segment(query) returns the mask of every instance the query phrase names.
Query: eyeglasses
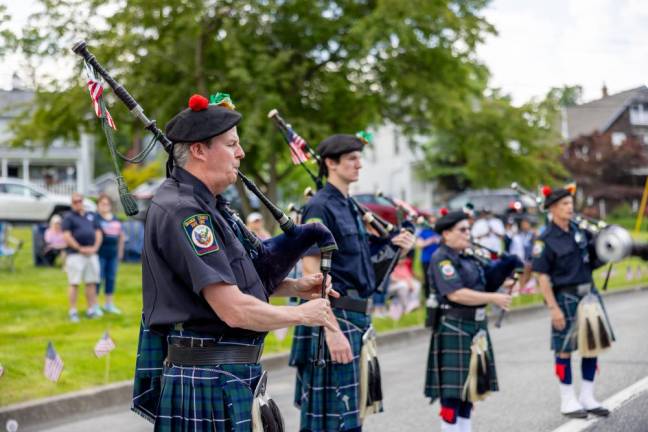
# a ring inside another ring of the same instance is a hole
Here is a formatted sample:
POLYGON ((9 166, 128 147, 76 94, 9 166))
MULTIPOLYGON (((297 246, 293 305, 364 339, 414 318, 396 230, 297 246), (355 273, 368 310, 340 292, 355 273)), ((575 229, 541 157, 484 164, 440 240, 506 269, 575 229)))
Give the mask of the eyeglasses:
POLYGON ((83 202, 83 199, 73 199, 72 202, 74 204, 78 204, 83 202))

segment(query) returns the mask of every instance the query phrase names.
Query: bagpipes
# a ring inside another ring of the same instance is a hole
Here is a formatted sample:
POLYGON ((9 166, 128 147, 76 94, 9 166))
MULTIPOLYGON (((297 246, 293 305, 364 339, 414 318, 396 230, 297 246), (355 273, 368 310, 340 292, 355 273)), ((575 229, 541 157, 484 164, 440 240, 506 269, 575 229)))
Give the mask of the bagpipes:
MULTIPOLYGON (((249 251, 256 269, 267 290, 271 293, 285 278, 301 257, 313 244, 317 244, 322 255, 321 265, 324 277, 322 284, 322 294, 325 294, 326 275, 330 270, 331 256, 337 245, 330 231, 324 225, 317 223, 296 226, 255 184, 239 171, 238 176, 241 181, 264 205, 278 223, 284 234, 262 241, 248 230, 237 215, 230 210, 250 247, 249 251)), ((79 41, 72 46, 73 51, 84 59, 87 67, 104 79, 133 115, 143 123, 145 128, 153 134, 153 140, 159 142, 168 153, 172 152, 173 144, 157 126, 155 120, 150 120, 145 114, 143 109, 124 87, 111 76, 88 50, 85 41, 79 41)), ((129 217, 137 213, 137 206, 130 206, 125 206, 129 217)), ((108 120, 105 114, 101 116, 103 124, 113 120, 108 120)), ((113 161, 117 167, 116 155, 113 152, 113 161)), ((98 100, 103 107, 100 91, 98 100)), ((169 166, 166 175, 170 175, 169 166)))
POLYGON ((596 240, 596 249, 598 258, 605 262, 615 262, 627 257, 634 256, 638 257, 645 261, 648 261, 648 243, 642 242, 636 242, 632 237, 629 231, 617 225, 611 225, 601 231, 596 240))
MULTIPOLYGON (((402 229, 414 232, 414 225, 408 221, 399 221, 399 226, 395 226, 377 215, 357 201, 354 197, 349 196, 349 200, 361 216, 362 220, 378 234, 371 240, 371 259, 377 283, 377 291, 384 293, 389 282, 389 278, 400 257, 400 250, 391 244, 391 237, 402 229)), ((320 157, 310 145, 310 144, 295 132, 279 114, 277 110, 273 109, 268 114, 268 118, 271 119, 290 148, 293 163, 301 165, 315 184, 318 190, 323 187, 322 179, 314 174, 306 164, 307 160, 311 158, 319 164, 323 163, 320 157)))

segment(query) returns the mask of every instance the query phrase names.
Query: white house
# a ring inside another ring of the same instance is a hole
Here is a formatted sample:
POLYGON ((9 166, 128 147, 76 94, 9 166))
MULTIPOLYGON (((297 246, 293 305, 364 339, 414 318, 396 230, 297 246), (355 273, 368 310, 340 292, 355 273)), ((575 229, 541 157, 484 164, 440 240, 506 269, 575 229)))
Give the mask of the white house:
POLYGON ((352 193, 373 193, 381 191, 387 195, 404 200, 422 209, 429 209, 433 207, 435 190, 433 182, 424 182, 417 178, 416 171, 417 166, 423 158, 420 150, 411 148, 407 137, 403 136, 398 127, 392 124, 387 124, 374 131, 373 142, 363 151, 363 166, 359 181, 352 185, 352 193))
POLYGON ((11 138, 9 123, 26 109, 34 98, 34 92, 30 90, 14 89, 12 90, 0 90, 0 177, 16 177, 31 182, 56 193, 69 194, 75 190, 87 194, 94 175, 94 138, 88 135, 82 135, 79 143, 56 140, 46 146, 41 143, 25 143, 20 147, 12 147, 8 144, 11 138))

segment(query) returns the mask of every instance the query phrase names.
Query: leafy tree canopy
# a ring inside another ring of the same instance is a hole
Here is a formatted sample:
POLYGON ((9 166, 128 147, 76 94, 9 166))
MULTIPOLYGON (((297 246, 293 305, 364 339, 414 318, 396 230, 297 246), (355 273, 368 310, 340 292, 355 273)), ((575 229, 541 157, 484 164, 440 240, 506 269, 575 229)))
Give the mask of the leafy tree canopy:
MULTIPOLYGON (((80 59, 74 57, 69 49, 76 40, 85 38, 92 52, 162 126, 187 103, 188 97, 195 92, 206 94, 222 91, 230 93, 244 118, 239 130, 247 155, 241 167, 275 198, 278 181, 294 187, 308 181, 290 165, 287 148, 266 116, 270 109, 277 108, 304 138, 315 143, 334 132, 354 132, 391 121, 413 136, 435 136, 426 146, 425 177, 439 179, 452 186, 495 186, 510 178, 533 180, 553 172, 547 108, 535 103, 513 108, 509 99, 496 92, 485 97, 489 72, 476 56, 476 47, 495 30, 481 15, 489 0, 266 0, 251 2, 227 0, 39 0, 42 12, 34 14, 17 44, 33 66, 52 58, 71 72, 60 79, 43 79, 38 89, 36 108, 16 125, 16 143, 28 139, 46 142, 55 137, 75 138, 79 130, 98 132, 86 91, 80 59)), ((141 139, 140 128, 122 106, 110 107, 126 146, 141 139)))

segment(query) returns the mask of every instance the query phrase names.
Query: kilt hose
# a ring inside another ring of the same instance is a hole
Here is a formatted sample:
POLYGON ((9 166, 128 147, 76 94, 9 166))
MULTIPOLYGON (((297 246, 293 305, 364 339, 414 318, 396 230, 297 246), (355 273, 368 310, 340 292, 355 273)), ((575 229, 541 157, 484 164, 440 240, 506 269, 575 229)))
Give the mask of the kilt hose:
MULTIPOLYGON (((135 385, 138 394, 134 395, 134 406, 136 399, 144 399, 149 394, 156 399, 148 402, 156 402, 154 407, 149 403, 145 412, 139 405, 135 411, 154 422, 154 432, 192 432, 196 431, 241 432, 250 432, 252 428, 252 409, 253 393, 262 373, 262 367, 259 363, 237 364, 216 364, 212 366, 182 366, 171 364, 162 365, 146 359, 161 359, 159 355, 150 356, 152 351, 141 351, 138 355, 135 385), (153 374, 158 374, 160 378, 159 389, 154 386, 146 390, 138 381, 146 372, 146 366, 154 366, 153 374)), ((263 345, 263 337, 246 338, 224 337, 215 338, 213 336, 186 331, 173 330, 167 335, 163 345, 167 344, 173 339, 205 340, 216 341, 222 345, 263 345)))
POLYGON ((486 331, 488 343, 488 367, 490 374, 490 391, 498 391, 498 385, 493 351, 491 341, 487 329, 487 321, 475 321, 443 316, 432 335, 428 356, 426 378, 424 393, 432 403, 438 398, 451 398, 464 400, 464 386, 469 373, 472 340, 481 329, 486 331))
MULTIPOLYGON (((582 295, 571 294, 558 291, 554 293, 559 307, 564 315, 566 324, 564 330, 556 330, 551 324, 551 350, 557 353, 560 352, 569 353, 578 350, 578 330, 577 326, 578 316, 578 306, 580 302, 586 294, 582 295)), ((610 323, 605 307, 599 294, 595 290, 593 293, 598 299, 608 324, 610 323)), ((612 340, 615 340, 613 330, 610 324, 610 329, 612 340)))
POLYGON ((314 432, 331 431, 340 431, 361 427, 359 400, 360 396, 360 354, 362 347, 362 337, 371 324, 371 317, 366 314, 333 308, 341 330, 350 342, 354 360, 348 364, 331 363, 328 349, 325 344, 326 368, 315 368, 314 363, 317 353, 317 337, 319 328, 299 326, 295 328, 289 364, 297 369, 294 403, 300 410, 300 429, 314 432))

